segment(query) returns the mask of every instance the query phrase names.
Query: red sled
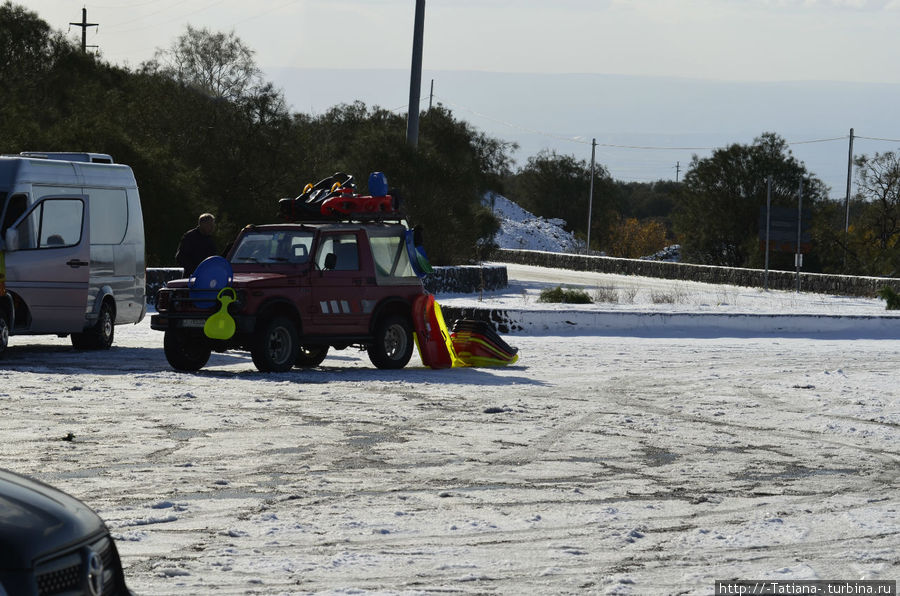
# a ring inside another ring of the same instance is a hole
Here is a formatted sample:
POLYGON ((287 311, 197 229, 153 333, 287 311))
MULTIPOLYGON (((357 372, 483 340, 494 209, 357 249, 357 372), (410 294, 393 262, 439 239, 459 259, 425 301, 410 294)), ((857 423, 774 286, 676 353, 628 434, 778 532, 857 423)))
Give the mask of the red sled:
POLYGON ((352 188, 341 188, 336 195, 325 200, 321 206, 321 214, 326 216, 345 215, 366 215, 389 214, 395 213, 396 209, 393 197, 387 195, 378 197, 355 195, 352 188))
POLYGON ((415 300, 412 309, 415 331, 415 339, 423 364, 433 369, 451 368, 455 363, 456 359, 449 333, 443 319, 439 306, 431 294, 418 296, 415 300))

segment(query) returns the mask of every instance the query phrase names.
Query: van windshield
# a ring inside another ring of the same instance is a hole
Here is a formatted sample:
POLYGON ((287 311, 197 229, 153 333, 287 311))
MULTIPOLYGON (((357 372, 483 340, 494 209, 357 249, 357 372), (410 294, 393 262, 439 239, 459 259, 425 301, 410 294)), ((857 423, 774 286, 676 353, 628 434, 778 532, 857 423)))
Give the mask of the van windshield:
POLYGON ((307 263, 313 238, 313 233, 309 231, 255 231, 243 234, 232 250, 230 260, 231 264, 242 264, 307 263))

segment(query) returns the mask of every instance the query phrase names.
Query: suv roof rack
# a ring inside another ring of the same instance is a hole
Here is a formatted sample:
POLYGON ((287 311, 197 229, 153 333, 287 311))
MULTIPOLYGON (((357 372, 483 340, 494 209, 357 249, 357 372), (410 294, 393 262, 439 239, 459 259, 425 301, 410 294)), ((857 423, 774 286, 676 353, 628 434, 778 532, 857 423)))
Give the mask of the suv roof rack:
POLYGON ((363 195, 357 193, 352 175, 338 172, 315 183, 307 184, 300 195, 294 198, 284 198, 279 200, 279 213, 288 222, 335 222, 356 221, 360 222, 406 220, 405 216, 400 212, 400 199, 388 190, 386 177, 380 172, 370 173, 368 186, 371 194, 363 195))
POLYGON ((22 152, 17 156, 24 157, 77 162, 96 163, 113 164, 114 160, 109 154, 82 152, 45 152, 28 151, 22 152))
POLYGON ((285 224, 307 224, 311 225, 334 224, 357 224, 361 225, 374 223, 393 224, 401 224, 409 227, 408 219, 403 215, 382 215, 368 216, 361 214, 361 215, 334 217, 329 218, 322 216, 311 218, 292 219, 280 223, 285 224))

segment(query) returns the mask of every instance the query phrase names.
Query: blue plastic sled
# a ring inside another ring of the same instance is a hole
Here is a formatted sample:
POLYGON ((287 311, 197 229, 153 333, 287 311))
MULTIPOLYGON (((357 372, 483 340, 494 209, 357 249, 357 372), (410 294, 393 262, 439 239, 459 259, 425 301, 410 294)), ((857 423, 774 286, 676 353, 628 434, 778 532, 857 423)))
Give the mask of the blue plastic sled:
POLYGON ((231 284, 233 280, 233 270, 228 260, 220 256, 211 256, 201 262, 189 279, 189 286, 191 290, 189 295, 191 300, 195 301, 195 306, 199 308, 210 308, 216 305, 216 299, 220 291, 231 284))

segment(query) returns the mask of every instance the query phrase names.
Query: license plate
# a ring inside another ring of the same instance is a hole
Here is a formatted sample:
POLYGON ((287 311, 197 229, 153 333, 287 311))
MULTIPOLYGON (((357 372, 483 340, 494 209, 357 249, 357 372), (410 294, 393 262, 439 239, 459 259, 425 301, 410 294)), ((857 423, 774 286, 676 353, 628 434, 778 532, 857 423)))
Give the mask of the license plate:
POLYGON ((183 319, 180 326, 190 328, 203 328, 205 324, 206 320, 204 319, 183 319))

